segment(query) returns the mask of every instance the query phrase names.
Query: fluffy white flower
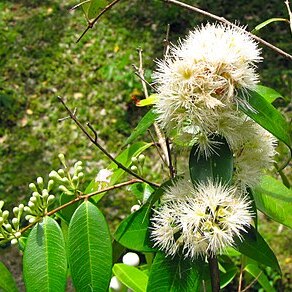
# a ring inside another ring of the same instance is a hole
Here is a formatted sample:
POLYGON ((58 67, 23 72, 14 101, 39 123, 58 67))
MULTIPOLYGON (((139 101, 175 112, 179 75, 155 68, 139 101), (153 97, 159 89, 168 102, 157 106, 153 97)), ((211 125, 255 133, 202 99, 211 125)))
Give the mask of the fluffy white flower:
POLYGON ((172 136, 185 134, 194 135, 198 134, 208 135, 211 131, 212 126, 217 124, 222 111, 235 111, 235 103, 242 103, 247 104, 244 98, 238 96, 238 91, 242 92, 241 96, 246 96, 247 89, 254 89, 258 81, 258 76, 255 71, 255 64, 261 60, 260 51, 252 38, 242 29, 220 24, 208 24, 191 32, 188 37, 177 46, 172 48, 170 54, 166 59, 157 62, 157 69, 152 76, 158 92, 158 97, 154 107, 158 115, 158 121, 171 135, 175 126, 175 132, 172 136))
MULTIPOLYGON (((228 246, 233 246, 235 237, 241 237, 240 233, 246 229, 250 224, 252 220, 251 206, 249 201, 246 196, 239 192, 235 186, 230 187, 219 183, 208 182, 197 185, 196 189, 184 198, 180 200, 165 203, 155 214, 152 220, 153 224, 151 236, 156 245, 167 254, 172 256, 179 251, 187 257, 192 258, 200 256, 211 256, 221 252, 228 246)), ((179 190, 179 183, 173 188, 169 188, 168 192, 172 190, 174 192, 179 190)), ((185 187, 186 183, 184 180, 181 187, 185 187)), ((172 197, 176 197, 175 192, 172 197)))

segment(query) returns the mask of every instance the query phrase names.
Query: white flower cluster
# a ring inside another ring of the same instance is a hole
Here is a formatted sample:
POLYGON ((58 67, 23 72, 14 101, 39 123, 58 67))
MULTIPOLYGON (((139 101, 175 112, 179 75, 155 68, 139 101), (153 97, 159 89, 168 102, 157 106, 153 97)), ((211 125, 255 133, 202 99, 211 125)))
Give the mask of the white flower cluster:
POLYGON ((184 146, 198 145, 201 154, 207 156, 215 152, 219 144, 213 139, 217 135, 224 136, 234 154, 236 173, 235 178, 237 185, 253 187, 257 183, 261 176, 263 169, 269 168, 275 154, 275 140, 273 136, 259 126, 244 114, 238 111, 238 104, 250 109, 248 90, 254 90, 258 81, 258 76, 256 72, 256 64, 261 61, 260 50, 255 42, 243 29, 220 24, 208 24, 196 29, 184 40, 177 46, 171 47, 170 53, 165 60, 158 61, 158 67, 153 77, 158 94, 154 107, 157 114, 159 123, 173 139, 174 143, 184 146))
POLYGON ((236 187, 231 187, 210 181, 200 184, 194 189, 193 185, 188 180, 182 180, 173 186, 167 189, 165 195, 162 197, 163 203, 160 209, 156 210, 152 220, 152 229, 151 236, 155 246, 162 250, 168 255, 174 256, 177 253, 182 253, 185 257, 194 258, 201 256, 211 256, 222 252, 226 247, 234 245, 234 237, 241 237, 240 233, 245 231, 252 221, 252 214, 250 202, 245 195, 238 195, 238 191, 236 187))

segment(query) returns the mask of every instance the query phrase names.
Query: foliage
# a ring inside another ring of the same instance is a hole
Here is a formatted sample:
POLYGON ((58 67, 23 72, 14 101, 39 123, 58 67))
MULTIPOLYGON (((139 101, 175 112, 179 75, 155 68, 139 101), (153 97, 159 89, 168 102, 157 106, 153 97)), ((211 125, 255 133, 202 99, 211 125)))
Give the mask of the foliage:
MULTIPOLYGON (((93 144, 100 149, 110 135, 115 137, 106 144, 108 149, 124 147, 112 162, 92 180, 91 175, 105 166, 105 162, 88 162, 85 169, 94 169, 84 178, 80 161, 71 166, 72 161, 66 162, 63 155, 58 155, 63 167, 51 173, 48 182, 46 187, 42 178, 38 178, 36 184, 29 184, 33 192, 26 207, 22 203, 11 212, 4 209, 4 202, 0 200, 0 243, 18 243, 20 249, 24 251, 24 280, 28 291, 65 290, 67 279, 70 275, 77 291, 106 291, 113 288, 111 280, 114 275, 121 290, 129 288, 136 291, 200 291, 203 281, 206 289, 215 291, 213 279, 220 275, 219 287, 223 288, 235 282, 236 275, 244 273, 246 285, 254 285, 254 278, 265 291, 273 291, 277 284, 269 282, 269 277, 277 278, 282 272, 275 254, 257 229, 257 216, 254 225, 236 230, 230 248, 218 249, 219 268, 212 267, 211 260, 216 254, 205 253, 205 258, 190 258, 180 250, 171 256, 161 250, 150 236, 154 228, 153 216, 161 211, 167 191, 178 186, 179 176, 175 177, 169 156, 164 154, 163 162, 168 162, 169 178, 165 171, 158 175, 154 167, 157 163, 145 165, 145 157, 143 153, 154 147, 155 142, 145 142, 145 133, 155 122, 156 112, 151 110, 147 112, 142 108, 133 114, 133 107, 130 103, 130 96, 142 98, 143 94, 137 79, 133 77, 128 60, 134 58, 132 53, 137 45, 136 33, 149 52, 157 57, 159 49, 150 42, 162 33, 155 25, 159 25, 169 18, 181 17, 176 8, 165 14, 161 1, 153 1, 153 6, 142 0, 140 9, 147 11, 144 15, 131 13, 136 10, 135 1, 128 5, 124 4, 111 12, 114 17, 103 18, 98 24, 100 42, 87 36, 78 46, 72 45, 76 37, 69 28, 69 17, 62 14, 64 5, 44 3, 43 8, 32 2, 23 9, 31 12, 29 21, 23 14, 20 21, 41 24, 25 31, 20 23, 15 23, 9 12, 10 7, 19 8, 18 4, 2 3, 4 19, 18 28, 15 33, 0 35, 10 44, 0 49, 0 55, 8 59, 4 77, 6 84, 1 90, 1 141, 11 145, 2 148, 1 152, 6 158, 1 163, 2 170, 7 174, 14 166, 10 152, 21 151, 14 162, 17 166, 28 153, 41 162, 41 167, 31 167, 31 159, 23 165, 33 172, 19 180, 28 181, 28 176, 37 174, 42 169, 47 169, 54 151, 69 153, 82 158, 99 159, 99 155, 84 143, 76 128, 83 119, 93 121, 86 135, 95 137, 93 144), (111 240, 111 229, 102 212, 104 198, 111 197, 112 191, 127 185, 140 205, 120 223, 111 240), (65 120, 56 126, 57 119, 64 117, 57 102, 51 111, 47 98, 57 93, 68 99, 72 96, 78 112, 67 110, 76 125, 65 120), (121 263, 121 257, 127 250, 138 251, 142 261, 132 265, 121 263), (13 142, 8 126, 21 138, 31 131, 35 133, 29 142, 25 139, 13 142), (139 26, 141 19, 152 22, 153 34, 139 26), (13 49, 13 42, 20 41, 23 51, 19 53, 13 49), (38 34, 50 25, 50 33, 38 39, 38 34), (130 32, 127 28, 133 19, 136 28, 130 32), (121 182, 127 173, 136 178, 121 182), (153 19, 152 12, 162 17, 156 23, 153 19), (47 48, 46 54, 40 54, 39 49, 47 48), (22 66, 21 71, 24 75, 18 75, 18 66, 22 66), (44 130, 53 123, 56 128, 44 130), (130 135, 130 127, 136 125, 135 129, 130 135), (163 184, 152 183, 158 178, 163 184), (118 22, 124 18, 124 28, 118 22), (61 28, 61 34, 53 33, 61 28), (84 96, 86 108, 82 108, 84 96), (124 144, 124 136, 130 136, 124 144), (22 96, 16 99, 16 92, 22 96), (96 111, 103 119, 97 118, 96 111), (17 84, 25 84, 20 89, 17 84), (14 61, 21 57, 22 62, 14 61), (43 17, 48 22, 42 23, 43 17)), ((185 156, 189 156, 189 167, 185 171, 190 173, 192 188, 196 189, 202 184, 223 183, 223 190, 234 183, 234 155, 225 138, 215 135, 216 151, 203 157, 197 143, 178 163, 185 163, 185 156)), ((291 227, 291 212, 288 204, 290 192, 288 179, 282 169, 278 171, 284 183, 270 176, 264 176, 259 185, 249 191, 252 213, 257 208, 273 220, 291 227)), ((252 108, 239 106, 240 110, 266 129, 291 149, 291 129, 282 114, 271 104, 279 94, 268 87, 259 87, 249 94, 252 108)), ((83 6, 84 15, 91 20, 95 17, 107 1, 91 1, 83 6)), ((2 273, 8 281, 0 282, 0 288, 12 291, 16 290, 13 277, 0 261, 2 273)), ((0 180, 0 185, 10 181, 11 177, 3 175, 0 180)), ((163 134, 158 132, 158 144, 162 147, 163 134)), ((172 21, 174 31, 182 33, 181 28, 176 28, 176 22, 172 21)), ((153 65, 148 58, 144 65, 151 69, 153 65)), ((218 206, 215 211, 228 212, 231 205, 222 211, 218 206)), ((288 84, 285 76, 277 83, 288 84)), ((175 239, 178 243, 182 236, 181 230, 175 239)), ((212 215, 209 207, 203 215, 212 215)), ((181 26, 193 25, 192 20, 181 26)), ((112 156, 106 150, 102 150, 108 157, 112 156)), ((287 100, 283 99, 283 106, 287 106, 287 100)), ((150 70, 145 72, 148 80, 150 70)), ((271 20, 264 25, 273 25, 271 20)), ((169 144, 165 143, 169 154, 169 144)))

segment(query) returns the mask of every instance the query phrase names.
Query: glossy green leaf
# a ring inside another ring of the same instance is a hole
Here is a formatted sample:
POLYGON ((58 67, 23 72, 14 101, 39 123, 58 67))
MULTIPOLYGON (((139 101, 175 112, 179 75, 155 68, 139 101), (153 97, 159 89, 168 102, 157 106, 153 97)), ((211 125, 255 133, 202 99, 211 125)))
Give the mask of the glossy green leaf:
POLYGON ((194 185, 195 184, 201 181, 205 181, 209 179, 214 180, 220 179, 223 183, 228 183, 231 181, 233 172, 233 156, 227 142, 224 138, 217 136, 216 139, 220 144, 216 148, 216 153, 213 153, 207 158, 203 155, 199 153, 198 146, 194 145, 191 150, 189 160, 189 166, 191 179, 194 185))
POLYGON ((266 26, 273 22, 285 22, 289 23, 290 22, 286 19, 282 18, 271 18, 261 23, 255 27, 252 31, 252 33, 253 33, 260 30, 261 29, 266 26))
POLYGON ((147 200, 153 192, 155 190, 151 186, 143 182, 144 183, 136 183, 130 186, 129 187, 129 191, 133 193, 137 199, 138 200, 142 202, 146 202, 147 200))
MULTIPOLYGON (((115 159, 126 167, 129 168, 131 164, 132 163, 131 158, 139 155, 151 146, 154 144, 150 143, 139 142, 132 145, 128 148, 121 152, 115 159)), ((113 171, 113 175, 111 177, 110 184, 108 185, 114 185, 122 176, 125 172, 123 169, 118 168, 118 167, 113 161, 108 168, 109 170, 113 171)), ((85 194, 89 194, 90 193, 98 190, 99 184, 99 183, 94 180, 92 180, 85 190, 85 194)), ((95 202, 98 202, 105 194, 105 192, 94 197, 95 202)))
POLYGON ((41 223, 37 223, 29 234, 27 241, 23 259, 23 269, 26 291, 64 291, 66 286, 67 264, 65 244, 62 232, 56 221, 49 217, 45 217, 41 223))
POLYGON ((102 9, 106 7, 107 3, 107 1, 105 0, 91 0, 90 3, 88 10, 88 15, 87 13, 88 19, 93 19, 98 16, 102 9))
POLYGON ((264 273, 258 266, 258 265, 253 264, 249 264, 245 266, 244 270, 254 277, 257 281, 261 285, 265 292, 276 292, 276 291, 270 283, 267 277, 264 273))
POLYGON ((256 261, 264 265, 269 266, 281 273, 281 270, 276 257, 273 252, 269 246, 259 233, 251 226, 249 230, 248 228, 248 233, 242 233, 242 240, 235 238, 235 247, 238 251, 256 261))
POLYGON ((10 272, 2 262, 0 262, 0 291, 7 292, 14 292, 18 291, 15 280, 13 276, 10 272))
POLYGON ((157 101, 158 97, 158 95, 157 94, 153 94, 151 95, 145 99, 143 99, 139 101, 138 101, 136 105, 140 107, 152 105, 157 101))
POLYGON ((232 263, 224 263, 224 272, 220 271, 220 288, 222 289, 228 285, 234 279, 236 275, 238 270, 236 266, 232 263))
POLYGON ((142 292, 146 291, 148 280, 148 276, 143 272, 137 268, 132 266, 129 266, 125 264, 120 263, 114 265, 113 270, 114 275, 127 287, 136 292, 142 292))
POLYGON ((151 247, 150 236, 150 229, 149 231, 151 213, 148 208, 148 204, 145 204, 138 210, 130 215, 120 223, 114 235, 115 240, 119 242, 119 243, 127 248, 138 251, 145 252, 151 252, 156 250, 151 247))
MULTIPOLYGON (((62 220, 63 219, 68 225, 70 221, 73 214, 79 205, 80 205, 80 201, 79 201, 75 203, 70 205, 65 208, 64 208, 58 212, 58 216, 59 214, 62 220)), ((60 197, 60 205, 63 205, 69 202, 74 199, 74 196, 70 196, 63 193, 60 197)))
POLYGON ((240 106, 240 109, 246 114, 260 125, 271 133, 276 137, 287 145, 291 149, 292 145, 291 140, 291 135, 289 125, 285 119, 279 111, 274 107, 263 97, 255 91, 249 91, 249 103, 254 110, 248 109, 246 107, 240 106))
POLYGON ((148 292, 162 292, 166 291, 170 292, 193 291, 191 292, 199 291, 201 282, 202 269, 204 265, 202 261, 198 259, 194 261, 177 256, 173 258, 171 257, 167 257, 163 252, 158 252, 156 255, 151 267, 149 278, 149 283, 147 289, 148 292))
POLYGON ((79 206, 75 212, 70 222, 68 233, 69 265, 74 286, 77 291, 106 291, 108 287, 111 278, 112 258, 112 250, 110 233, 105 219, 103 215, 96 206, 87 201, 79 206))
POLYGON ((158 115, 154 113, 153 110, 149 110, 139 122, 135 129, 133 130, 131 134, 126 141, 124 145, 127 145, 131 143, 135 140, 140 136, 145 133, 150 126, 154 123, 157 116, 158 115))
POLYGON ((283 96, 275 90, 271 88, 261 85, 257 85, 255 91, 264 98, 267 102, 271 103, 275 101, 278 98, 283 98, 283 96))
POLYGON ((280 181, 270 176, 264 176, 261 181, 259 185, 253 189, 253 194, 256 204, 257 208, 265 214, 274 220, 291 228, 292 228, 292 190, 283 185, 280 181))

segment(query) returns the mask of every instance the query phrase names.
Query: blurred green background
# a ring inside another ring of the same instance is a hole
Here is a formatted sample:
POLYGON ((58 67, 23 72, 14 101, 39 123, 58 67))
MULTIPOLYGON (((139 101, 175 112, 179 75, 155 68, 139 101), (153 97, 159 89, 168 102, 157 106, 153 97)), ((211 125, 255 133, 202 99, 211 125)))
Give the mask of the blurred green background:
MULTIPOLYGON (((141 83, 135 75, 132 66, 139 63, 137 48, 143 48, 144 64, 146 79, 150 81, 156 58, 162 57, 166 25, 170 23, 170 40, 175 43, 178 38, 184 36, 194 25, 212 20, 177 7, 171 6, 157 0, 150 1, 142 0, 122 1, 109 12, 76 44, 77 39, 87 25, 81 9, 69 13, 69 8, 76 4, 76 1, 36 0, 11 1, 0 1, 0 195, 0 199, 4 199, 10 205, 16 205, 30 195, 27 185, 39 176, 46 176, 50 170, 59 166, 58 153, 64 153, 69 161, 81 160, 85 163, 88 182, 95 177, 99 169, 106 166, 108 162, 99 151, 95 149, 70 120, 58 124, 58 119, 67 115, 55 96, 61 95, 72 109, 76 107, 79 119, 85 124, 89 120, 96 130, 101 143, 114 155, 118 153, 124 141, 145 111, 135 106, 132 97, 143 98, 141 83)), ((258 24, 272 17, 288 17, 288 13, 283 1, 276 0, 272 1, 255 0, 251 1, 239 0, 235 3, 225 0, 185 1, 233 21, 237 21, 251 30, 258 24)), ((263 84, 274 88, 286 98, 277 102, 276 106, 291 119, 292 63, 263 46, 264 61, 259 68, 263 84)), ((284 275, 284 286, 292 289, 291 278, 292 265, 291 248, 292 232, 284 227, 280 232, 278 224, 263 218, 260 228, 278 256, 284 275)), ((288 52, 291 53, 291 32, 287 23, 276 21, 258 32, 259 36, 288 52)), ((115 206, 118 211, 111 214, 110 219, 116 214, 119 220, 129 208, 133 202, 126 190, 117 200, 113 194, 104 202, 105 208, 115 206)), ((148 169, 151 169, 150 159, 148 156, 148 169)))

